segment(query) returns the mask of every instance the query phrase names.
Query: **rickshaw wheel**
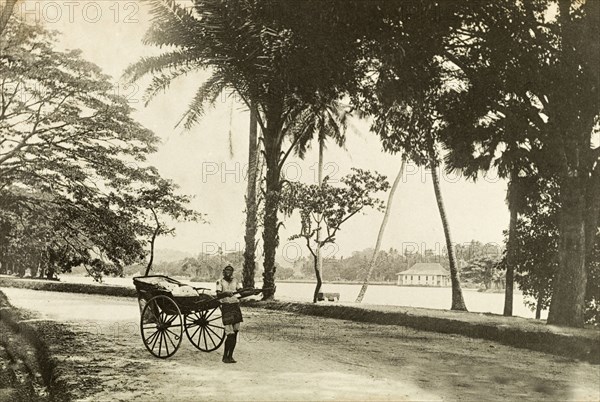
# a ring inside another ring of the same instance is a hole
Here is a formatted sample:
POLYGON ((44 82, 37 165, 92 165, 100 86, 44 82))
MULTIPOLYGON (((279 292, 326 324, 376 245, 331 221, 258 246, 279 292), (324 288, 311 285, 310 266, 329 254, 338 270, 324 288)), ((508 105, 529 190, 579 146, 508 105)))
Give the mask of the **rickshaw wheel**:
POLYGON ((150 353, 156 357, 161 358, 167 358, 173 355, 178 349, 181 343, 183 328, 180 310, 175 302, 171 298, 162 295, 151 298, 144 307, 142 312, 140 325, 142 338, 145 346, 150 353))
POLYGON ((185 329, 187 337, 195 347, 204 352, 212 352, 220 347, 224 340, 225 330, 221 320, 221 313, 220 306, 212 309, 199 311, 195 311, 185 315, 185 329))

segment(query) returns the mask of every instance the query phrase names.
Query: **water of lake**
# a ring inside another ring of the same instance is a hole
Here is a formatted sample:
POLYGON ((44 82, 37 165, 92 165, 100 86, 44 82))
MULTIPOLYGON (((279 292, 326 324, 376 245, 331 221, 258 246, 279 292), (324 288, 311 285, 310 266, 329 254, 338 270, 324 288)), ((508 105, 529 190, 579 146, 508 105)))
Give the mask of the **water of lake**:
MULTIPOLYGON (((363 300, 363 304, 395 305, 439 309, 449 309, 451 302, 451 288, 417 287, 406 287, 391 285, 370 285, 363 300)), ((487 312, 502 315, 504 303, 504 293, 485 293, 472 289, 463 289, 463 294, 467 308, 472 312, 487 312)), ((285 301, 311 301, 315 285, 311 283, 301 283, 279 282, 277 286, 276 298, 285 301)), ((340 294, 340 302, 353 303, 362 285, 356 284, 324 284, 322 291, 327 292, 335 292, 340 294)), ((533 319, 535 315, 523 302, 523 295, 519 292, 515 292, 513 299, 513 315, 533 319)), ((61 281, 79 283, 94 283, 90 277, 71 275, 61 275, 61 281)), ((105 278, 104 283, 132 287, 134 286, 131 278, 105 278)), ((195 286, 214 289, 214 282, 188 282, 195 286)), ((542 318, 547 318, 547 310, 542 313, 542 318)), ((258 282, 257 287, 262 286, 258 282)))

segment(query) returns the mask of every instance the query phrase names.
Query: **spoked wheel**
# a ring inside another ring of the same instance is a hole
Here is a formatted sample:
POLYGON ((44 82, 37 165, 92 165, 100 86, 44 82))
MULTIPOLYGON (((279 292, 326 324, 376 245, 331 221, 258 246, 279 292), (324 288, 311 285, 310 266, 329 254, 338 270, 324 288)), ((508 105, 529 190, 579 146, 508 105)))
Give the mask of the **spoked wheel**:
POLYGON ((150 299, 143 309, 141 319, 141 333, 144 344, 150 353, 156 357, 163 358, 167 358, 173 355, 178 349, 181 343, 183 328, 181 314, 177 304, 170 298, 164 295, 160 295, 150 299))
POLYGON ((210 352, 219 348, 223 342, 225 331, 221 321, 221 311, 219 307, 207 310, 193 312, 189 314, 185 315, 185 331, 190 341, 195 347, 204 352, 210 352))

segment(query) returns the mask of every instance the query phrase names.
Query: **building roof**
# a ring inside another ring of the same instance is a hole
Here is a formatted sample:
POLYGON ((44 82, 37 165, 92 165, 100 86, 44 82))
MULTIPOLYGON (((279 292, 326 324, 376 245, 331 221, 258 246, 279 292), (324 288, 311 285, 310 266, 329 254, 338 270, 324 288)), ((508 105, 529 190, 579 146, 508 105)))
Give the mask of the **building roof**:
POLYGON ((449 275, 449 271, 445 269, 438 263, 416 263, 409 269, 405 271, 400 272, 396 275, 407 275, 405 274, 412 275, 449 275))

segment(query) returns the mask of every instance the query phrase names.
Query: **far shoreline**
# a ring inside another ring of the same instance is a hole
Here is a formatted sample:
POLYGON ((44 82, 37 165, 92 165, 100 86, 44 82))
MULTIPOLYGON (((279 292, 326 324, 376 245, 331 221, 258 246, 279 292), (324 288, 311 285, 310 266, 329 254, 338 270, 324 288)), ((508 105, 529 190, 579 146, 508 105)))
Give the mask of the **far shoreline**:
MULTIPOLYGON (((451 289, 451 286, 435 286, 413 285, 397 285, 396 282, 376 281, 368 282, 368 286, 392 286, 400 288, 416 288, 451 289)), ((486 289, 482 287, 462 283, 461 288, 468 291, 475 291, 483 293, 505 293, 505 289, 486 289)), ((316 284, 316 280, 312 279, 276 279, 276 283, 303 284, 316 284)), ((322 286, 331 285, 362 285, 364 281, 352 281, 336 280, 334 281, 323 281, 322 286)), ((173 275, 172 278, 183 281, 198 283, 210 283, 214 280, 199 279, 186 276, 173 275)), ((82 273, 63 273, 61 276, 80 277, 90 277, 82 273)), ((143 275, 135 274, 126 274, 122 278, 131 278, 143 275)), ((522 294, 521 290, 515 287, 514 294, 522 294)), ((260 277, 256 277, 254 283, 261 283, 262 281, 260 277)), ((150 275, 161 275, 170 276, 164 273, 157 272, 150 275)), ((120 278, 111 276, 106 278, 120 278)), ((58 280, 60 281, 60 276, 58 280)))

